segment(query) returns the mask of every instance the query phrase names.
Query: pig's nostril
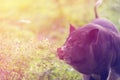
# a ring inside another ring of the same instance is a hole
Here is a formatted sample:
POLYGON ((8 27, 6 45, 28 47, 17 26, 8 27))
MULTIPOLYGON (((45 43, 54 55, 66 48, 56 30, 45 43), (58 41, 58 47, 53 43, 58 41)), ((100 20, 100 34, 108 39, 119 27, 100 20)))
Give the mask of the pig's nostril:
POLYGON ((60 47, 59 49, 58 47, 57 52, 58 53, 62 53, 63 52, 60 47))

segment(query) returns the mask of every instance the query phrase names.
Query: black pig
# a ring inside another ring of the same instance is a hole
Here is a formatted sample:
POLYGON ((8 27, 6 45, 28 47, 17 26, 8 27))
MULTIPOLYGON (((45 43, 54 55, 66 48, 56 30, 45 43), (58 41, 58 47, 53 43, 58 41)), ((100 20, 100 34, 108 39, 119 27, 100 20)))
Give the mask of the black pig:
POLYGON ((113 23, 106 19, 102 19, 97 17, 96 19, 84 26, 80 28, 76 29, 71 25, 70 26, 70 32, 68 37, 66 41, 62 47, 57 49, 57 53, 60 59, 65 61, 66 63, 70 65, 75 69, 81 73, 83 74, 83 80, 120 80, 119 76, 120 74, 120 36, 118 31, 113 23))

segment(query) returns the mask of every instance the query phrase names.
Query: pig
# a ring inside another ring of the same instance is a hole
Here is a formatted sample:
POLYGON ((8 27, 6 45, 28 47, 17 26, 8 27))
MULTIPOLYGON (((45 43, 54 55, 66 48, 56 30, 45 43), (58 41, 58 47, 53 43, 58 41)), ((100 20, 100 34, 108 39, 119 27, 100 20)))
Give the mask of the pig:
POLYGON ((95 80, 97 79, 93 79, 95 78, 93 77, 97 75, 101 77, 98 79, 96 80, 103 80, 107 80, 110 69, 111 69, 119 75, 120 75, 120 36, 115 33, 115 32, 105 28, 97 24, 91 23, 88 24, 80 28, 76 29, 75 30, 72 26, 70 29, 70 33, 65 43, 62 47, 57 49, 57 52, 60 59, 65 61, 66 63, 70 65, 75 69, 78 71, 83 74, 83 80, 95 80))
POLYGON ((57 54, 59 58, 59 59, 64 60, 67 64, 72 66, 72 67, 83 75, 83 80, 120 80, 119 75, 120 77, 120 37, 119 32, 115 25, 110 21, 106 19, 103 19, 98 17, 96 12, 95 12, 97 17, 96 18, 96 19, 89 23, 77 29, 75 29, 75 27, 71 25, 70 26, 70 31, 68 37, 62 47, 57 49, 57 54))

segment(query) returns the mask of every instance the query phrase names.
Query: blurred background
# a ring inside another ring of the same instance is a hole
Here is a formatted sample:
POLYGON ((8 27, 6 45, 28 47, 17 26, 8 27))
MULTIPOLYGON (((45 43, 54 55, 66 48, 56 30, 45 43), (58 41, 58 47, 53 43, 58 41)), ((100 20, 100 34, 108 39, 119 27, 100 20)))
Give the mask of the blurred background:
MULTIPOLYGON (((95 19, 94 11, 94 7, 96 0, 0 0, 0 80, 80 80, 82 79, 81 74, 76 71, 71 67, 66 64, 62 61, 59 60, 56 54, 56 49, 62 45, 66 39, 66 38, 69 33, 69 24, 76 26, 76 28, 80 27, 95 19)), ((102 5, 98 8, 98 13, 101 18, 106 18, 110 20, 120 29, 120 0, 103 0, 103 1, 102 5)))

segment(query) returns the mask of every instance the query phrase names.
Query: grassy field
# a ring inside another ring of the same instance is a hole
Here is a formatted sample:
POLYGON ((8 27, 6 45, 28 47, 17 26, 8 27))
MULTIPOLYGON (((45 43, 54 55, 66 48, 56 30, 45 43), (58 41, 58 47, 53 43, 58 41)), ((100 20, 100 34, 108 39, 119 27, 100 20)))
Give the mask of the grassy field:
MULTIPOLYGON (((71 67, 63 62, 59 60, 56 54, 56 49, 61 46, 64 42, 69 32, 69 24, 73 24, 76 28, 82 26, 87 23, 94 19, 94 14, 93 9, 95 2, 94 0, 0 0, 0 80, 81 80, 81 74, 76 71, 71 67)), ((120 29, 120 5, 119 7, 120 1, 118 0, 104 0, 103 4, 100 6, 99 11, 99 15, 102 17, 109 19, 114 22, 119 29, 120 29)))

